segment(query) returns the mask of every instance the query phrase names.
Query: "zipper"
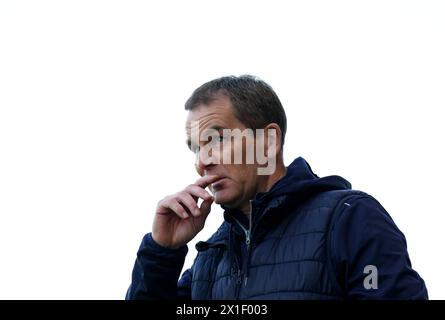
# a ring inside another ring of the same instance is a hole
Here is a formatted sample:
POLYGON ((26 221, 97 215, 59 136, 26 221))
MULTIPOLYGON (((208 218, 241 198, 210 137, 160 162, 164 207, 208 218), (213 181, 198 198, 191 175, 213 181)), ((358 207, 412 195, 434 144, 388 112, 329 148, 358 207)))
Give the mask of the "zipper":
POLYGON ((246 261, 243 265, 238 264, 238 269, 236 281, 236 299, 239 299, 240 287, 243 282, 243 275, 244 277, 244 286, 247 286, 248 279, 249 273, 249 268, 251 249, 251 243, 252 221, 252 200, 249 201, 250 206, 249 223, 249 227, 247 230, 242 223, 234 217, 233 217, 235 221, 245 233, 245 238, 246 250, 247 254, 246 261), (240 269, 243 268, 243 270, 240 269))
POLYGON ((244 282, 244 286, 248 286, 247 285, 249 274, 250 254, 251 248, 251 244, 252 224, 252 200, 249 200, 250 209, 249 220, 249 229, 246 238, 247 262, 246 260, 245 268, 244 277, 245 275, 244 282))
POLYGON ((241 222, 239 222, 234 216, 233 218, 237 224, 241 227, 245 234, 245 241, 246 245, 250 245, 250 241, 251 219, 249 219, 249 229, 247 229, 243 226, 241 222))
POLYGON ((241 270, 239 267, 238 269, 236 281, 237 286, 239 287, 239 286, 242 282, 241 270))
MULTIPOLYGON (((243 266, 238 259, 235 253, 235 259, 237 264, 236 283, 236 289, 235 296, 237 301, 239 298, 240 289, 242 282, 242 272, 241 268, 243 268, 243 266)), ((237 219, 234 216, 233 218, 235 221, 245 233, 245 242, 248 247, 250 244, 250 231, 244 227, 242 223, 237 219)))
MULTIPOLYGON (((232 271, 234 271, 233 274, 235 278, 235 292, 234 299, 238 300, 239 298, 239 293, 242 282, 241 267, 240 262, 238 258, 238 255, 235 253, 234 255, 236 267, 237 268, 232 271)), ((237 223, 244 229, 240 223, 239 222, 239 221, 234 218, 237 223)), ((230 249, 233 250, 235 249, 230 249)))

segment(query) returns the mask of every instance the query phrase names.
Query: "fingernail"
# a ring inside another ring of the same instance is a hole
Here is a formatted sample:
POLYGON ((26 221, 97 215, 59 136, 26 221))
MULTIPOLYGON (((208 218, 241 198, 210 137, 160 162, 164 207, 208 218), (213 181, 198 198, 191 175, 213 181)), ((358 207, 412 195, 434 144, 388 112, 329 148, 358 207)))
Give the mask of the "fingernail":
POLYGON ((196 216, 200 214, 200 210, 199 209, 195 209, 194 211, 196 216))

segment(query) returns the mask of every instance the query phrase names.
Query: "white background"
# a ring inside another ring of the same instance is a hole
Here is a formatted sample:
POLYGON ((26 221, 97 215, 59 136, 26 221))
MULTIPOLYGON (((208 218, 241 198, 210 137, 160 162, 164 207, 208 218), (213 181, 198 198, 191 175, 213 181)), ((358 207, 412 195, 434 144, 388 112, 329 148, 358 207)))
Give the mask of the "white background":
MULTIPOLYGON (((445 298, 444 255, 444 175, 445 39, 445 2, 441 1, 223 1, 0 1, 0 299, 122 299, 128 286, 137 249, 144 234, 149 232, 156 203, 165 196, 178 191, 197 178, 193 165, 194 158, 185 145, 183 104, 197 85, 222 75, 251 73, 269 82, 277 92, 287 112, 289 126, 285 148, 285 161, 288 165, 296 156, 304 156, 319 176, 338 174, 349 180, 354 187, 372 194, 384 205, 407 238, 411 261, 426 282, 431 299, 445 298)), ((222 221, 222 209, 214 208, 203 232, 194 240, 205 240, 222 221)), ((186 264, 190 265, 195 254, 193 241, 186 264)))

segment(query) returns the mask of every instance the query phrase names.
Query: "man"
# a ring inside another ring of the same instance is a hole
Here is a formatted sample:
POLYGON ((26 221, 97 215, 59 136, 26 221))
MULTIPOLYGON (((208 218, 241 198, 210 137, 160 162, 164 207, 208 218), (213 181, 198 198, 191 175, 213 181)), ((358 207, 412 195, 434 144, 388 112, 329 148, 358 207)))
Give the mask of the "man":
POLYGON ((185 105, 188 115, 186 124, 189 148, 197 154, 196 169, 201 178, 181 191, 165 198, 158 203, 151 232, 145 236, 137 255, 127 299, 173 299, 177 298, 206 299, 428 299, 427 291, 423 280, 411 267, 404 236, 382 206, 372 197, 362 192, 352 190, 349 182, 338 176, 320 178, 313 173, 308 163, 300 156, 287 169, 283 162, 283 147, 286 130, 286 116, 278 97, 268 84, 251 76, 234 77, 230 76, 211 81, 196 89, 185 105), (209 240, 196 245, 198 254, 192 267, 186 271, 178 281, 187 251, 187 245, 202 229, 214 201, 224 208, 224 222, 209 240), (234 159, 241 149, 242 161, 234 159), (256 157, 252 162, 252 151, 256 157))

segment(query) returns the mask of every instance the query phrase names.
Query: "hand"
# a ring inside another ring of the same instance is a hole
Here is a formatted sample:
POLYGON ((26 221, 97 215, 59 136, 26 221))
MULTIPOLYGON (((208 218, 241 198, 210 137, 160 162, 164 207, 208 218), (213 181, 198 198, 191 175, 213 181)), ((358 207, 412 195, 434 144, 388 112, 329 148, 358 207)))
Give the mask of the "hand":
POLYGON ((220 179, 217 175, 209 175, 201 178, 178 193, 168 196, 163 199, 158 203, 152 229, 152 237, 155 242, 160 245, 167 248, 178 248, 186 244, 191 240, 203 229, 205 221, 210 211, 211 205, 215 199, 204 189, 210 184, 220 179), (204 200, 200 207, 196 206, 199 198, 204 200))

